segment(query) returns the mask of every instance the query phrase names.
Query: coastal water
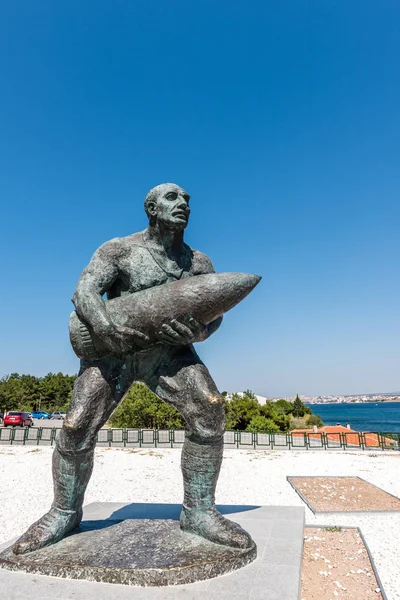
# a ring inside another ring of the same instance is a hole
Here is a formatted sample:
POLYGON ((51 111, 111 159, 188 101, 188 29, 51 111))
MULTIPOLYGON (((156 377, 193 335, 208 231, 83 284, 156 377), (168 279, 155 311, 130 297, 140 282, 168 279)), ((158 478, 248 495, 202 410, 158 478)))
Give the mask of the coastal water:
POLYGON ((335 425, 339 423, 343 425, 350 423, 351 428, 357 431, 388 432, 400 432, 400 402, 382 402, 378 403, 345 403, 323 404, 309 404, 315 414, 319 414, 326 425, 335 425))

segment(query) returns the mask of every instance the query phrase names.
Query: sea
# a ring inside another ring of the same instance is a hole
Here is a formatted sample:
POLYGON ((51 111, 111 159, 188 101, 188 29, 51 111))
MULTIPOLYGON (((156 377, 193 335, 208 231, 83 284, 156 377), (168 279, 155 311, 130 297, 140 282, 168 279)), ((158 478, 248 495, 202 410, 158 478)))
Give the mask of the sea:
POLYGON ((339 403, 307 404, 313 410, 314 414, 318 414, 326 425, 335 425, 339 423, 345 426, 349 423, 352 430, 361 431, 396 433, 400 432, 400 402, 369 402, 367 403, 339 403))

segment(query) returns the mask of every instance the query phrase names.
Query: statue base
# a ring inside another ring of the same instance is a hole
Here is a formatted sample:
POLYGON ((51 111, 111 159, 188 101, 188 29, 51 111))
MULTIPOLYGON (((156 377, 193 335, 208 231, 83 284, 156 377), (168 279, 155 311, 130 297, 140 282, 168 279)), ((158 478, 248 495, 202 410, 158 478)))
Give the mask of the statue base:
POLYGON ((198 536, 182 532, 177 520, 134 519, 120 520, 84 521, 75 532, 54 545, 23 555, 15 556, 10 547, 0 554, 0 567, 14 571, 99 582, 143 586, 165 586, 191 583, 212 578, 237 570, 253 561, 257 555, 257 549, 255 544, 249 549, 237 549, 212 543, 198 536))

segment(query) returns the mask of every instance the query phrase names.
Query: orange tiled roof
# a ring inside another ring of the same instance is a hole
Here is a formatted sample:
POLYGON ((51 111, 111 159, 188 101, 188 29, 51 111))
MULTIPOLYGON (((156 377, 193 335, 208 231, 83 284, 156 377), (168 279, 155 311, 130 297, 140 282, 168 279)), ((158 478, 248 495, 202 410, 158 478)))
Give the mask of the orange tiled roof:
MULTIPOLYGON (((360 445, 359 432, 353 430, 341 425, 337 425, 335 426, 325 426, 318 428, 318 432, 314 432, 314 429, 296 429, 292 431, 292 435, 299 436, 303 435, 305 433, 312 437, 313 433, 318 434, 323 433, 327 434, 328 440, 333 441, 338 441, 340 438, 339 433, 346 433, 346 440, 347 444, 358 446, 360 445)), ((368 433, 364 433, 365 443, 366 446, 379 446, 378 434, 366 432, 368 433)), ((394 441, 390 438, 384 438, 386 445, 394 445, 394 441)))

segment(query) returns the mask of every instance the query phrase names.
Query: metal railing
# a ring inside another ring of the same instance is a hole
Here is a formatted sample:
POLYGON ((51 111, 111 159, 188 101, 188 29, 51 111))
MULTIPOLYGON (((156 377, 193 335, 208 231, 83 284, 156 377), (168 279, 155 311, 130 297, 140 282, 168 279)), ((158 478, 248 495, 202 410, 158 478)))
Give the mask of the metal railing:
MULTIPOLYGON (((332 433, 288 432, 284 433, 268 432, 226 431, 224 435, 224 444, 226 448, 250 449, 289 450, 331 450, 335 449, 352 450, 400 450, 400 432, 393 433, 379 432, 348 432, 332 433)), ((174 448, 182 446, 185 438, 185 432, 181 430, 110 428, 100 430, 97 435, 96 445, 100 447, 174 448)), ((34 427, 30 428, 14 428, 0 428, 0 445, 53 445, 60 430, 59 428, 34 427)))

